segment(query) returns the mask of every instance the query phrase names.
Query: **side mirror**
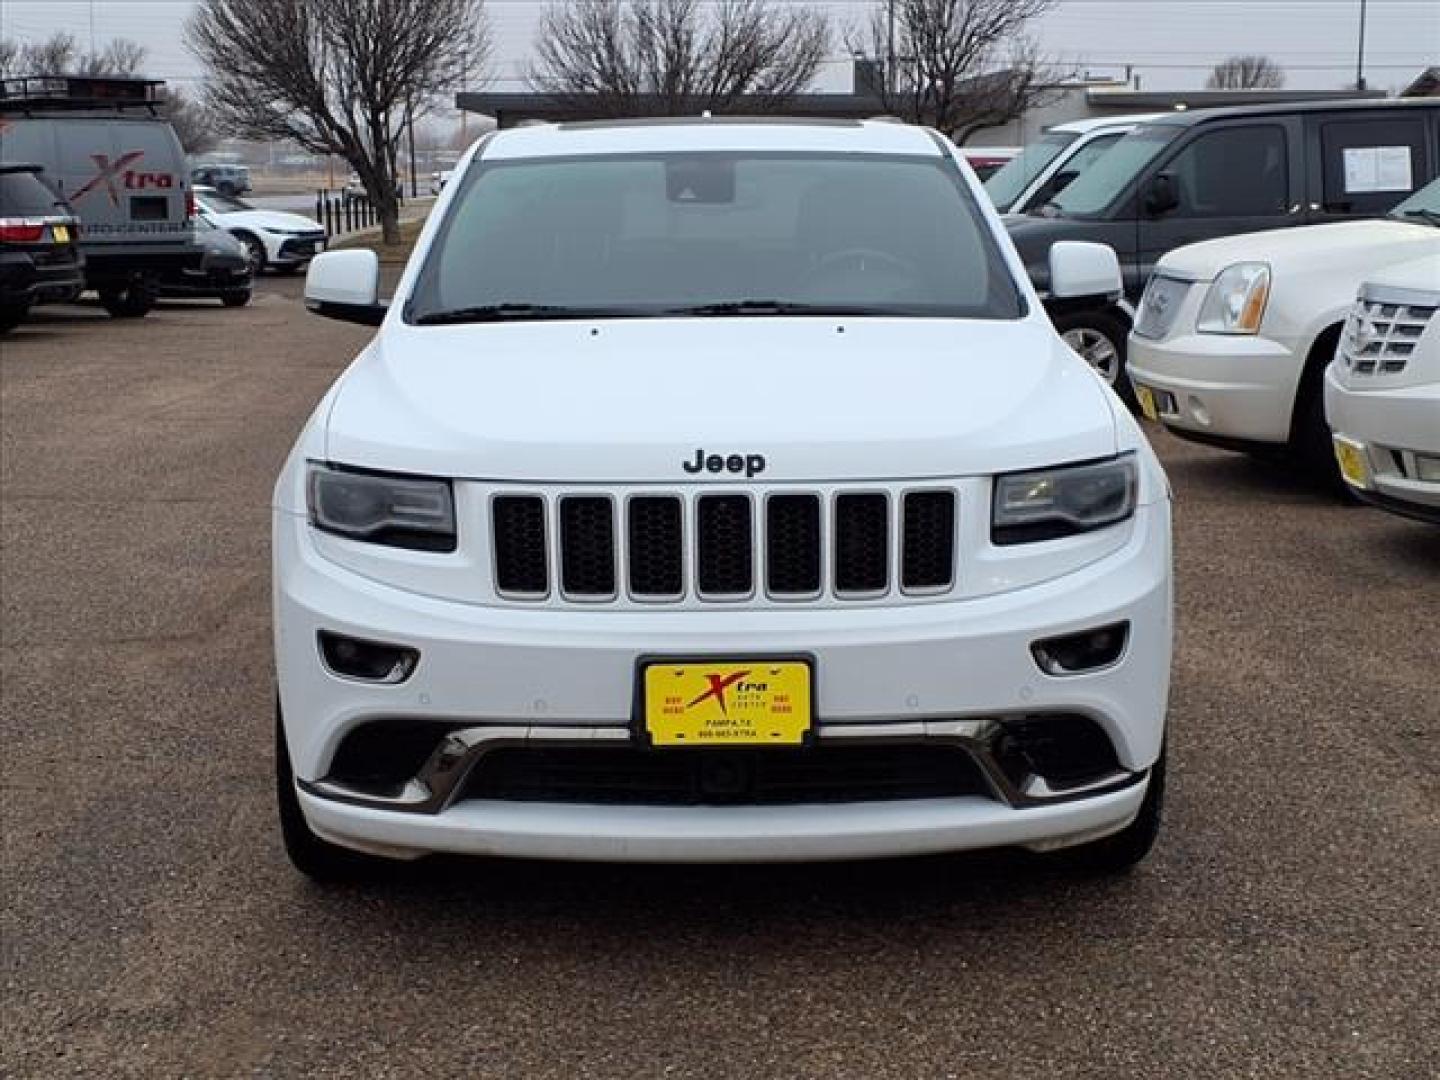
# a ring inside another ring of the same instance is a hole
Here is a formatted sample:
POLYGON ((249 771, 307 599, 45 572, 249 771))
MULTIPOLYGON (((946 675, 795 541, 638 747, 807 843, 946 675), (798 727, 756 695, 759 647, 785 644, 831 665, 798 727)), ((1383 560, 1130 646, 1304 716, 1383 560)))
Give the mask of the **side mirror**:
POLYGON ((1123 293, 1123 282, 1120 264, 1115 251, 1106 244, 1081 241, 1058 241, 1052 245, 1049 254, 1050 294, 1055 299, 1070 299, 1099 296, 1115 298, 1123 293))
POLYGON ((1159 173, 1151 179, 1145 193, 1144 208, 1147 214, 1153 217, 1160 217, 1178 207, 1180 203, 1178 188, 1174 177, 1167 173, 1159 173))
POLYGON ((379 300, 380 275, 378 256, 368 249, 321 253, 310 262, 305 284, 304 299, 306 308, 321 316, 368 326, 380 326, 389 308, 379 300))

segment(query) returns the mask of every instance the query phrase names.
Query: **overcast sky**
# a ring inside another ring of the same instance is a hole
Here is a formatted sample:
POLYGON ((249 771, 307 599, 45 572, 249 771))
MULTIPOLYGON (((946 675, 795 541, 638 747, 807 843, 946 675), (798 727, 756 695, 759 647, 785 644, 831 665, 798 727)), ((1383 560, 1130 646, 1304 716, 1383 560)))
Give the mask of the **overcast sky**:
MULTIPOLYGON (((1360 0, 1060 0, 1057 8, 1034 27, 1043 50, 1058 60, 1100 73, 1123 75, 1126 64, 1134 64, 1147 90, 1192 89, 1201 86, 1212 64, 1237 51, 1269 54, 1285 68, 1290 88, 1335 89, 1354 79, 1360 0)), ((0 0, 0 35, 32 40, 62 29, 76 34, 84 46, 92 39, 100 49, 114 36, 133 38, 149 49, 151 74, 180 82, 197 81, 202 71, 184 48, 181 29, 194 0, 0 0)), ((1367 0, 1366 73, 1372 87, 1391 89, 1403 87, 1423 68, 1440 62, 1440 0, 1367 0)), ((498 49, 492 83, 498 89, 523 89, 521 74, 540 4, 537 0, 487 0, 498 49)), ((834 55, 820 75, 824 89, 848 89, 848 62, 838 41, 834 55)), ((860 22, 871 0, 830 0, 825 4, 841 22, 860 22)))

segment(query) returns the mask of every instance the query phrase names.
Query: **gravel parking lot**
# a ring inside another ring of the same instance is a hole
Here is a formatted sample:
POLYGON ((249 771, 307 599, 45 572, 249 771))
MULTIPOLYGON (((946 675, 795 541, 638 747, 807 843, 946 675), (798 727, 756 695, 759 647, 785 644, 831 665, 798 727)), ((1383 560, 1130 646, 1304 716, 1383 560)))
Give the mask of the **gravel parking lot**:
POLYGON ((267 280, 252 308, 168 304, 141 322, 112 321, 97 310, 50 309, 0 344, 3 448, 3 1014, 0 1073, 7 1076, 935 1077, 1440 1076, 1440 724, 1440 531, 1332 501, 1251 460, 1155 437, 1177 493, 1179 645, 1172 701, 1170 815, 1157 853, 1126 880, 1074 880, 1010 855, 796 868, 628 868, 451 861, 408 870, 366 888, 317 889, 286 865, 273 822, 267 508, 272 480, 304 417, 367 332, 305 315, 294 280, 267 280))

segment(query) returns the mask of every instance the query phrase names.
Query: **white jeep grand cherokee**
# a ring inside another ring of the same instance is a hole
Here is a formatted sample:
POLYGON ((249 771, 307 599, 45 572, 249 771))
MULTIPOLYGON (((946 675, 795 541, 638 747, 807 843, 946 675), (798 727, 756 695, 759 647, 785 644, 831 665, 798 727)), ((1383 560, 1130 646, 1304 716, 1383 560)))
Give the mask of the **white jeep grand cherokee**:
MULTIPOLYGON (((368 252, 324 254, 311 266, 306 301, 318 313, 380 325, 378 334, 320 403, 278 480, 273 515, 279 805, 288 852, 301 870, 321 878, 353 872, 375 855, 406 858, 439 851, 562 859, 704 861, 858 858, 1008 845, 1061 850, 1086 867, 1123 868, 1143 857, 1159 828, 1172 629, 1169 494, 1164 474, 1127 410, 1054 332, 996 215, 952 145, 930 131, 895 124, 703 120, 535 126, 492 135, 470 152, 443 193, 389 306, 379 304, 377 263, 368 252)), ((1109 248, 1057 244, 1053 285, 1068 294, 1119 290, 1119 268, 1109 248)))

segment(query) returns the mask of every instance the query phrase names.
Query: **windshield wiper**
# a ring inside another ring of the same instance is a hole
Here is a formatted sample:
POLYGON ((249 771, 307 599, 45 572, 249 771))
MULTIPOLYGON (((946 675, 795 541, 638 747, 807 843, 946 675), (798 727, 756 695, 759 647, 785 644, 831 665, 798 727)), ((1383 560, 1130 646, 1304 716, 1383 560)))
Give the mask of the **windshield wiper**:
POLYGON ((820 304, 774 299, 744 299, 664 309, 664 315, 711 317, 765 315, 855 316, 896 314, 894 310, 848 304, 820 304))
POLYGON ((412 320, 416 325, 432 325, 549 319, 600 317, 634 314, 627 311, 522 302, 505 302, 493 304, 470 306, 423 313, 412 320))
POLYGON ((1440 226, 1440 212, 1424 208, 1412 208, 1401 212, 1404 217, 1418 217, 1430 224, 1440 226))

